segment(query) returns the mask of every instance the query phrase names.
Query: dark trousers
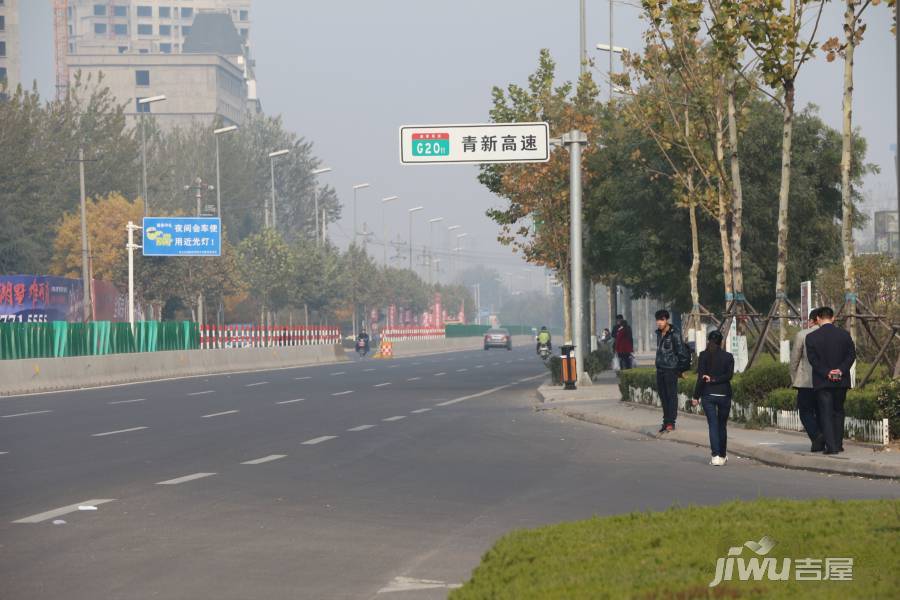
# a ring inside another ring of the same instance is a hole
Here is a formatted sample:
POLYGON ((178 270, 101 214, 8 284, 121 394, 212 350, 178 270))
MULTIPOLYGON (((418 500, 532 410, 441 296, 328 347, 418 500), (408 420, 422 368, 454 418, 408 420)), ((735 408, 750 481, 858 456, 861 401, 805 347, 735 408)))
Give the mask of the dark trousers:
POLYGON ((845 416, 844 409, 844 402, 847 392, 846 388, 823 388, 816 391, 818 418, 820 428, 825 440, 826 451, 835 452, 843 449, 843 437, 845 416))
POLYGON ((620 370, 626 370, 632 368, 631 359, 631 353, 618 353, 617 355, 619 359, 620 370))
POLYGON ((730 410, 732 401, 731 397, 723 396, 725 397, 704 395, 701 399, 701 403, 708 422, 711 452, 712 456, 726 457, 727 444, 727 422, 730 414, 730 410))
POLYGON ((815 442, 820 435, 821 431, 819 426, 816 394, 815 390, 808 388, 797 388, 797 408, 801 422, 811 441, 815 442))
POLYGON ((678 374, 675 370, 661 369, 657 369, 657 388, 660 398, 663 410, 663 425, 669 424, 674 425, 677 417, 678 401, 677 388, 678 374))

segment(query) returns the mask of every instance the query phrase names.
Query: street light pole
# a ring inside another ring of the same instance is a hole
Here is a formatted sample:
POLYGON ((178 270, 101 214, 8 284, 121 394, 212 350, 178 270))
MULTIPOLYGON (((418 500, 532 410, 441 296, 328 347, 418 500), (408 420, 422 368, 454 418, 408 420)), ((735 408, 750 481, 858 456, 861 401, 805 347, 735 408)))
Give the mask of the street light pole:
POLYGON ((360 189, 364 189, 370 187, 370 183, 363 183, 359 184, 353 185, 353 235, 352 240, 354 244, 357 239, 358 234, 357 217, 357 191, 360 189))
POLYGON ((383 252, 383 263, 386 268, 387 266, 387 254, 388 240, 386 224, 386 204, 392 201, 399 200, 397 195, 382 198, 382 206, 383 252))
POLYGON ((429 246, 428 269, 428 278, 429 284, 433 283, 432 265, 433 259, 434 238, 433 227, 434 223, 443 221, 444 217, 438 217, 429 220, 429 246))
POLYGON ((583 319, 584 309, 583 305, 582 220, 581 148, 587 141, 586 134, 578 130, 572 130, 562 136, 562 143, 568 147, 570 156, 570 222, 571 298, 572 306, 571 315, 572 329, 578 375, 577 380, 580 385, 589 384, 584 367, 583 356, 588 345, 584 335, 583 319))
POLYGON ((137 103, 141 114, 141 144, 142 166, 142 189, 144 204, 144 216, 148 216, 149 204, 148 194, 147 173, 146 151, 145 128, 145 113, 150 111, 149 107, 152 103, 166 100, 165 94, 139 99, 137 103))
POLYGON ((238 129, 236 125, 220 128, 213 131, 215 139, 216 161, 216 183, 217 205, 217 211, 216 216, 221 219, 222 218, 221 203, 220 163, 219 135, 230 133, 238 129))
MULTIPOLYGON (((318 192, 318 187, 314 183, 314 196, 315 214, 314 225, 316 246, 319 246, 319 215, 318 192)), ((333 171, 330 167, 325 167, 323 168, 315 169, 310 173, 315 176, 333 171)))
POLYGON ((409 218, 409 235, 408 239, 409 245, 409 270, 413 272, 413 240, 412 233, 413 213, 424 209, 424 206, 419 206, 409 209, 408 208, 409 218))
MULTIPOLYGON (((276 206, 275 184, 274 171, 274 159, 280 156, 286 155, 290 153, 289 149, 280 150, 268 153, 270 160, 271 184, 271 226, 273 229, 277 227, 276 206)), ((266 226, 269 227, 268 210, 266 212, 266 226)))
POLYGON ((91 307, 90 284, 88 262, 89 258, 88 253, 87 225, 86 208, 86 193, 84 163, 85 161, 83 148, 79 148, 78 160, 79 164, 80 196, 81 224, 82 250, 82 272, 83 294, 83 318, 86 323, 91 319, 91 307))

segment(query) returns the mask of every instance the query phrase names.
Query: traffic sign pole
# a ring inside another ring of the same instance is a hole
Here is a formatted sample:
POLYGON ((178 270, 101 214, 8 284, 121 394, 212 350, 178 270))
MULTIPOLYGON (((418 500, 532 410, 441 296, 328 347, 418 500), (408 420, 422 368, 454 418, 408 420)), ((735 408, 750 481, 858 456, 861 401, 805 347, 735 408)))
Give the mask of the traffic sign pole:
POLYGON ((587 143, 587 135, 579 130, 573 130, 562 136, 562 143, 568 147, 570 156, 570 225, 571 295, 571 317, 573 338, 572 342, 575 346, 575 355, 578 372, 577 379, 578 385, 590 385, 590 380, 584 369, 585 342, 584 335, 584 327, 582 243, 582 201, 581 156, 582 145, 587 143))

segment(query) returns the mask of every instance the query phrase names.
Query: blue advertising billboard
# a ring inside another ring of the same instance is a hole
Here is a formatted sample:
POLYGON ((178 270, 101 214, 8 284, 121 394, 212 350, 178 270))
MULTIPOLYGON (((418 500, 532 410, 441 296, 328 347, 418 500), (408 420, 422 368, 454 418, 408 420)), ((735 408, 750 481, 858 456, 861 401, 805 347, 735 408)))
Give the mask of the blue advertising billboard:
POLYGON ((207 217, 144 217, 143 222, 143 256, 221 256, 221 223, 219 218, 207 217))

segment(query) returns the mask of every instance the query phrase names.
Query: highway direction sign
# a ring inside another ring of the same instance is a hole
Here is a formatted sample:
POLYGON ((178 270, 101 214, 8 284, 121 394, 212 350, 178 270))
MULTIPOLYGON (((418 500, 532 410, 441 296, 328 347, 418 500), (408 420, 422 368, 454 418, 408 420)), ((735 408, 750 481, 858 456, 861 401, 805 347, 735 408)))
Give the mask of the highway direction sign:
POLYGON ((549 125, 545 122, 531 123, 497 123, 483 124, 404 126, 400 128, 400 159, 402 164, 468 164, 545 162, 549 160, 549 125))

